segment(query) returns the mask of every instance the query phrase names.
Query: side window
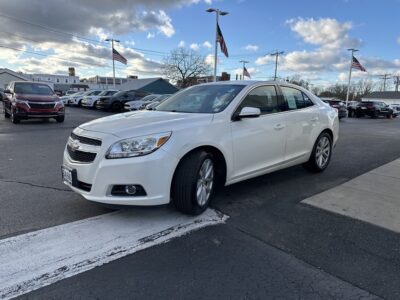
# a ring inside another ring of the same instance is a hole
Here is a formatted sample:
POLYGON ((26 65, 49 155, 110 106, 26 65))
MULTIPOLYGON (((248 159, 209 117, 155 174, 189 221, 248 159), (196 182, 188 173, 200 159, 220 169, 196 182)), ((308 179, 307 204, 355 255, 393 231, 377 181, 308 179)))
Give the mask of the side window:
POLYGON ((288 110, 293 110, 305 108, 313 105, 313 103, 309 97, 301 91, 297 89, 289 87, 282 86, 281 88, 288 110))
POLYGON ((282 111, 282 110, 279 104, 276 91, 275 86, 262 86, 256 88, 249 93, 244 99, 238 108, 239 112, 243 107, 252 107, 259 108, 262 114, 267 114, 274 113, 282 111))
POLYGON ((303 94, 303 95, 305 107, 309 107, 314 105, 314 104, 310 98, 304 93, 303 94))

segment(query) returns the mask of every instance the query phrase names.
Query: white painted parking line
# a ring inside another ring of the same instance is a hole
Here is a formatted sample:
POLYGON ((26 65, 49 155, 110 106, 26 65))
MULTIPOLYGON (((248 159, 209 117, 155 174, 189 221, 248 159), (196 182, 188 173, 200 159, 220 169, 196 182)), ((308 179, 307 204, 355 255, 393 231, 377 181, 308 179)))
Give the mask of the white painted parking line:
POLYGON ((0 240, 0 298, 12 298, 72 276, 141 250, 170 240, 202 227, 219 224, 225 222, 227 216, 210 209, 199 216, 193 217, 187 216, 171 210, 163 209, 119 211, 53 227, 5 239, 0 240))
POLYGON ((400 233, 400 159, 375 169, 356 178, 334 188, 304 200, 302 202, 319 208, 343 215, 373 224, 400 233))

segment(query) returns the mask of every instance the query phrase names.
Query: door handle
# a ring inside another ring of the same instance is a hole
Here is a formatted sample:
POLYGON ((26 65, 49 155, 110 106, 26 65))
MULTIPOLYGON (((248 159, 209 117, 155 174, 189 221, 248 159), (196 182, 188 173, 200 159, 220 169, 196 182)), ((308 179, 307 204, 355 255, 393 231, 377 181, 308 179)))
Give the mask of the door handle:
POLYGON ((277 124, 273 127, 275 128, 273 129, 280 130, 286 127, 284 124, 277 124))
POLYGON ((319 118, 318 117, 314 117, 309 120, 313 122, 319 121, 318 120, 319 118))

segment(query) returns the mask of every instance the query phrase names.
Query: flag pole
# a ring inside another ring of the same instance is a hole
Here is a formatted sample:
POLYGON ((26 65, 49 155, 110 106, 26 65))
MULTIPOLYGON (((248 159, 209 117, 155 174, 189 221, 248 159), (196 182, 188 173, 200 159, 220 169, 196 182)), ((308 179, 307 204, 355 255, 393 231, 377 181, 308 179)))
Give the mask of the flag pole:
POLYGON ((214 82, 218 81, 217 80, 217 56, 218 38, 218 30, 219 14, 219 10, 217 10, 216 15, 216 28, 215 41, 214 58, 214 82))
POLYGON ((346 107, 347 109, 349 97, 350 91, 351 78, 352 72, 352 67, 354 52, 356 52, 359 50, 353 48, 349 49, 346 50, 351 51, 351 53, 350 67, 349 71, 348 84, 346 98, 346 107))
POLYGON ((243 75, 242 79, 244 80, 245 74, 244 75, 245 71, 244 73, 245 69, 245 64, 250 62, 248 61, 240 60, 242 61, 238 61, 243 64, 242 71, 242 77, 243 75))
POLYGON ((112 39, 112 54, 113 70, 113 85, 114 89, 116 88, 115 77, 115 64, 113 52, 114 50, 114 39, 112 39))

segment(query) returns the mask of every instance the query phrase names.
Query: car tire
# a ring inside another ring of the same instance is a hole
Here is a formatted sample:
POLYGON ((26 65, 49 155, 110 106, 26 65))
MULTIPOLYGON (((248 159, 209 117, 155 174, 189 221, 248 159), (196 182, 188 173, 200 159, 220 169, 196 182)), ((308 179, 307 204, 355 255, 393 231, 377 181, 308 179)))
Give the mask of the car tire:
POLYGON ((214 192, 216 183, 215 180, 215 173, 213 156, 209 153, 204 151, 196 151, 185 156, 179 164, 175 172, 171 189, 172 202, 178 211, 186 214, 195 215, 201 214, 208 207, 214 192))
POLYGON ((4 117, 8 119, 9 117, 10 119, 10 114, 7 112, 5 107, 3 107, 4 111, 4 117))
POLYGON ((82 107, 82 101, 81 99, 78 103, 78 107, 82 107))
POLYGON ((11 122, 14 124, 18 124, 20 123, 20 119, 16 116, 15 115, 13 109, 11 109, 11 116, 10 114, 11 122))
POLYGON ((93 104, 92 108, 95 109, 97 109, 96 104, 97 106, 97 102, 96 100, 93 104))
POLYGON ((114 102, 111 106, 111 111, 114 112, 121 112, 123 108, 123 107, 122 103, 117 101, 118 102, 114 102))
POLYGON ((65 116, 59 116, 54 119, 59 123, 60 123, 64 122, 65 118, 65 116))
POLYGON ((375 119, 378 118, 379 114, 379 112, 375 111, 374 111, 371 116, 371 118, 375 119))
POLYGON ((326 132, 322 132, 318 137, 315 143, 311 154, 308 162, 302 165, 308 170, 316 173, 324 171, 330 163, 332 151, 332 138, 330 134, 326 132))

